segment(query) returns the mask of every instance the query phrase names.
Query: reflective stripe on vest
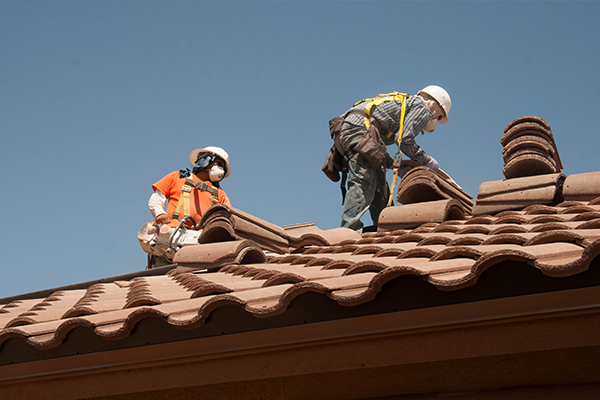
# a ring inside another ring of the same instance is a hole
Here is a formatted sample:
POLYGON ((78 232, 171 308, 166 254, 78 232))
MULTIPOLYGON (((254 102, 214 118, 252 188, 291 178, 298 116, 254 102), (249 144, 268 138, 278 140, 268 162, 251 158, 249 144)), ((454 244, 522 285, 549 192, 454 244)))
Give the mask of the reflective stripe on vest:
POLYGON ((190 210, 189 199, 191 190, 191 186, 184 184, 182 188, 182 192, 180 196, 177 204, 176 209, 173 214, 173 219, 179 219, 180 213, 183 206, 184 212, 184 216, 190 216, 190 210))

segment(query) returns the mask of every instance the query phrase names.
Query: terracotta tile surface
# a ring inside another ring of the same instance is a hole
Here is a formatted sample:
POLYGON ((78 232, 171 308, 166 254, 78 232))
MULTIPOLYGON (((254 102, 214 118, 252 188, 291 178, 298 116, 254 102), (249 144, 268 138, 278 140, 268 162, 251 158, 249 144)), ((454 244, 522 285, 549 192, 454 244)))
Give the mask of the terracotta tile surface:
MULTIPOLYGON (((58 290, 49 296, 0 303, 0 345, 14 338, 20 338, 35 349, 44 350, 60 347, 71 331, 83 328, 100 338, 118 341, 130 336, 139 322, 157 318, 177 329, 198 329, 211 323, 211 315, 221 309, 236 307, 255 317, 267 318, 288 313, 293 300, 304 294, 311 293, 350 308, 370 304, 385 286, 410 278, 443 292, 455 292, 477 285, 484 271, 502 269, 507 261, 558 280, 584 273, 600 252, 600 172, 567 176, 557 172, 482 183, 474 205, 458 185, 425 168, 417 167, 408 172, 400 184, 398 198, 402 205, 386 208, 381 216, 378 231, 360 234, 345 228, 322 230, 310 223, 280 227, 231 207, 215 206, 200 221, 203 231, 198 245, 184 247, 175 256, 177 267, 162 275, 137 277, 92 285, 86 289, 58 290)), ((502 145, 521 139, 513 154, 522 144, 544 149, 557 167, 562 167, 554 145, 533 143, 528 132, 535 130, 546 139, 553 139, 548 123, 536 117, 523 117, 507 125, 502 145)), ((534 282, 518 282, 525 286, 534 282)))
MULTIPOLYGON (((202 264, 214 265, 218 260, 227 260, 221 268, 212 272, 204 270, 189 271, 175 269, 166 275, 135 278, 129 281, 93 285, 86 290, 59 291, 46 298, 17 301, 0 306, 0 343, 19 336, 36 349, 49 349, 61 345, 69 332, 78 327, 85 327, 104 339, 119 340, 128 336, 139 321, 148 318, 162 318, 175 327, 201 327, 213 311, 221 307, 235 305, 256 316, 267 317, 284 313, 292 300, 303 293, 314 292, 346 306, 354 306, 371 301, 386 284, 403 276, 413 275, 444 291, 454 291, 477 284, 478 278, 483 272, 508 259, 519 261, 551 277, 565 277, 584 272, 600 251, 600 199, 590 201, 566 202, 554 206, 533 205, 520 210, 479 217, 465 215, 464 219, 428 221, 414 229, 400 229, 367 233, 330 244, 311 244, 287 254, 273 254, 247 262, 237 256, 247 250, 258 251, 255 242, 246 240, 200 245, 194 252, 202 264)), ((308 225, 287 228, 303 236, 312 233, 321 238, 329 235, 308 225)), ((422 205, 436 211, 436 206, 446 208, 454 199, 422 205)), ((394 208, 411 210, 416 207, 400 206, 394 208)), ((393 216, 402 221, 403 213, 393 216)))

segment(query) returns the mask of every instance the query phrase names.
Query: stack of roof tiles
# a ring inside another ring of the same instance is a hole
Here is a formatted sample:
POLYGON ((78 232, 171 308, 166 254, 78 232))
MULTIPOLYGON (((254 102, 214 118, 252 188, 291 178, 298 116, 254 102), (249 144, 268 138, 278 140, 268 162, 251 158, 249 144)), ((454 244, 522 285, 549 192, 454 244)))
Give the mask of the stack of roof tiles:
POLYGON ((524 116, 514 120, 506 126, 502 138, 504 166, 503 173, 507 179, 500 181, 483 182, 479 188, 472 214, 477 215, 493 214, 508 210, 518 210, 533 204, 556 205, 564 200, 563 187, 567 177, 560 172, 563 168, 550 126, 544 119, 534 116, 524 116))
POLYGON ((403 160, 400 168, 408 168, 408 172, 404 174, 398 186, 396 200, 400 205, 385 208, 381 214, 378 223, 378 231, 390 231, 398 229, 414 228, 424 223, 435 222, 439 223, 450 220, 461 220, 471 214, 473 206, 472 196, 467 193, 449 176, 442 170, 436 172, 416 162, 403 160))
POLYGON ((468 194, 441 170, 438 174, 429 168, 420 165, 412 168, 406 173, 400 182, 396 199, 400 204, 410 204, 448 199, 456 199, 463 207, 469 213, 473 206, 472 197, 468 194))
MULTIPOLYGON (((298 248, 310 245, 331 245, 348 238, 348 234, 359 238, 358 233, 345 229, 333 229, 326 231, 321 230, 312 223, 299 224, 286 227, 281 227, 229 206, 219 204, 212 207, 202 218, 199 224, 202 231, 198 243, 203 244, 246 239, 251 240, 263 249, 280 254, 286 254, 298 248)), ((182 262, 181 250, 176 255, 175 262, 182 262)))
POLYGON ((546 174, 559 173, 563 168, 550 126, 544 119, 533 116, 524 116, 513 121, 505 127, 501 140, 504 165, 503 173, 507 179, 546 174))

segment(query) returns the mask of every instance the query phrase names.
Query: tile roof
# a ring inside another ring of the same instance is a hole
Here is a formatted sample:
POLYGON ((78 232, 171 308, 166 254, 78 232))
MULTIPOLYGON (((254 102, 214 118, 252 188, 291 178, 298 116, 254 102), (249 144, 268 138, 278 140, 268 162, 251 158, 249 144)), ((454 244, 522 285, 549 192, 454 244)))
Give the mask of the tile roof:
MULTIPOLYGON (((119 342, 130 336, 140 321, 158 318, 174 328, 190 330, 210 325, 212 312, 229 307, 236 307, 253 316, 265 319, 286 313, 293 300, 310 292, 351 309, 372 302, 387 285, 413 277, 440 291, 440 296, 475 286, 485 271, 502 268, 509 261, 549 277, 563 278, 585 273, 600 252, 600 172, 567 176, 557 172, 484 183, 480 187, 474 204, 458 185, 423 168, 413 168, 403 180, 398 198, 408 199, 404 205, 386 208, 382 214, 378 231, 360 234, 345 228, 322 230, 310 223, 280 227, 228 206, 215 206, 203 217, 200 244, 182 248, 176 255, 174 268, 164 275, 143 276, 94 284, 86 288, 57 290, 49 296, 0 302, 0 346, 13 339, 20 339, 38 351, 61 347, 70 332, 80 328, 88 329, 95 337, 119 342)), ((508 133, 530 122, 534 117, 526 117, 507 126, 508 133)), ((544 120, 534 120, 541 129, 550 130, 544 120)), ((0 348, 0 364, 12 361, 1 359, 4 347, 0 348)))

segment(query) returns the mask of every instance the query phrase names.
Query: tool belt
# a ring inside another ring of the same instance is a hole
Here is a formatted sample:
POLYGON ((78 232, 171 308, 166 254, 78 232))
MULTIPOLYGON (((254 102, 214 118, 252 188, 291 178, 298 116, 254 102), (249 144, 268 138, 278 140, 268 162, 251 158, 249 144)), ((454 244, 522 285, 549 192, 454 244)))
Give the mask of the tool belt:
MULTIPOLYGON (((379 123, 373 118, 369 118, 366 133, 362 139, 355 145, 354 150, 364 156, 373 168, 389 167, 393 161, 387 152, 386 147, 380 135, 380 130, 379 123)), ((330 120, 330 133, 334 142, 324 163, 322 169, 326 176, 334 182, 340 181, 340 173, 344 168, 345 151, 342 146, 340 141, 341 127, 345 117, 352 113, 367 116, 363 111, 353 111, 330 120)))
POLYGON ((354 150, 364 156, 370 164, 372 168, 376 169, 382 167, 387 168, 391 166, 394 160, 389 155, 380 134, 381 131, 378 122, 374 118, 370 118, 366 133, 362 139, 358 142, 354 148, 354 150))
POLYGON ((341 143, 341 131, 344 120, 349 114, 357 114, 361 115, 365 118, 366 132, 362 139, 354 146, 354 150, 365 157, 369 163, 373 168, 390 167, 394 161, 387 152, 386 147, 380 135, 380 130, 379 123, 373 118, 368 118, 366 113, 362 111, 349 111, 343 115, 335 118, 329 121, 330 130, 330 134, 334 142, 323 165, 322 170, 328 178, 334 182, 339 182, 341 177, 340 188, 342 192, 342 205, 347 191, 346 186, 348 167, 348 157, 341 143))

